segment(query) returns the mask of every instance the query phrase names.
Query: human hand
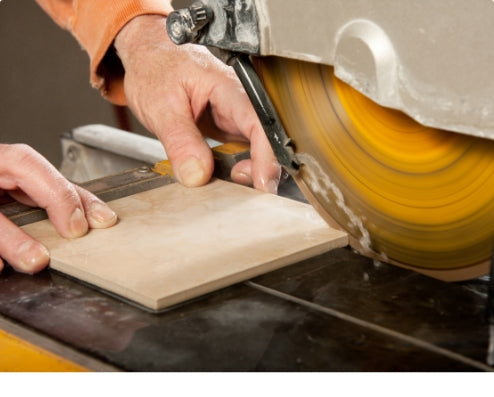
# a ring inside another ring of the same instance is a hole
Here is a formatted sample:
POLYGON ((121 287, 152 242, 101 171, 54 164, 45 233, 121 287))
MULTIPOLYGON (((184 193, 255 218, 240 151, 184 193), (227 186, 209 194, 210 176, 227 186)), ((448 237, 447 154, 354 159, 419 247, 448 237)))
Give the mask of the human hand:
MULTIPOLYGON (((16 200, 26 205, 37 206, 46 209, 49 217, 60 235, 67 238, 75 238, 85 235, 89 228, 105 228, 114 225, 117 220, 117 216, 106 204, 84 189, 69 182, 43 157, 29 146, 21 144, 8 145, 0 143, 0 196, 7 194, 16 200)), ((4 259, 17 271, 28 273, 36 273, 49 264, 49 252, 43 245, 35 240, 0 213, 0 272, 4 267, 4 259)))
POLYGON ((253 186, 259 190, 276 193, 281 174, 281 168, 275 157, 255 112, 244 90, 232 69, 214 57, 206 48, 195 45, 175 46, 167 35, 165 18, 157 15, 143 15, 133 19, 120 31, 115 41, 115 47, 125 69, 124 88, 128 105, 141 123, 158 137, 164 146, 177 179, 186 186, 199 186, 208 182, 212 175, 214 164, 212 153, 202 136, 205 135, 220 141, 250 141, 251 159, 239 162, 232 170, 231 177, 235 182, 253 186))

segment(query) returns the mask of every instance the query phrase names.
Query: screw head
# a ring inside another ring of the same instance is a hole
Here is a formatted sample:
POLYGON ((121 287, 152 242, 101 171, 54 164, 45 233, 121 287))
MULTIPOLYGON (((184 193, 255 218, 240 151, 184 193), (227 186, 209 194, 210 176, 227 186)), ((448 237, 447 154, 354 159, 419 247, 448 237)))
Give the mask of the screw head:
POLYGON ((74 162, 78 159, 79 155, 79 149, 75 146, 69 146, 66 153, 67 158, 71 161, 74 162))

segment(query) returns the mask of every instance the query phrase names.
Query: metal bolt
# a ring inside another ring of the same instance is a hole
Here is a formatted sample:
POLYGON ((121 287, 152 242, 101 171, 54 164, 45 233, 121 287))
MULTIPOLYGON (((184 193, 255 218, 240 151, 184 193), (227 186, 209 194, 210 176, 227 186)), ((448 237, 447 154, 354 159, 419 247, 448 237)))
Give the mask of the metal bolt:
POLYGON ((66 154, 68 159, 73 162, 75 162, 79 156, 79 149, 75 146, 69 146, 69 147, 66 154))
POLYGON ((172 41, 177 45, 199 41, 201 31, 207 24, 213 20, 213 13, 211 9, 199 3, 200 4, 194 4, 190 7, 177 10, 168 15, 167 20, 167 31, 172 41))
POLYGON ((138 170, 139 173, 147 173, 151 171, 149 167, 147 166, 141 166, 138 170))

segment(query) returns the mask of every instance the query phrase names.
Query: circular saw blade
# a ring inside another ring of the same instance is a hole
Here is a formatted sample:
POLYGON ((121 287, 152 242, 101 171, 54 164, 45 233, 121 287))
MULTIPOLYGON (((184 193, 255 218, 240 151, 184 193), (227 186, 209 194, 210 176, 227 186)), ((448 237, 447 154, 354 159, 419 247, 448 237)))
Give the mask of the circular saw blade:
POLYGON ((350 235, 351 245, 364 255, 419 271, 445 280, 458 280, 472 278, 487 273, 494 242, 494 141, 487 140, 423 126, 401 112, 380 106, 335 77, 332 67, 282 58, 269 57, 256 59, 254 63, 295 147, 297 158, 302 165, 296 179, 307 198, 330 224, 346 230, 350 235))

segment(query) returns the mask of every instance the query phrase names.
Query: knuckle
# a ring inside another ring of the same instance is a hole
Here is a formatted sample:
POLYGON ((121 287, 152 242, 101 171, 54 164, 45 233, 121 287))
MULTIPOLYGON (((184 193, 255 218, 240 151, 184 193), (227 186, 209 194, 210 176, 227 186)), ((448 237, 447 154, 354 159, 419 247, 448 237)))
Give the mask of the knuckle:
POLYGON ((35 158, 36 152, 29 145, 22 143, 17 143, 13 144, 0 144, 0 152, 5 160, 9 162, 14 161, 22 161, 28 159, 35 158))
POLYGON ((39 157, 37 153, 29 146, 25 144, 15 144, 14 150, 14 154, 17 158, 17 161, 21 164, 28 166, 33 166, 37 163, 39 163, 39 157))
POLYGON ((104 203, 103 201, 99 199, 99 198, 89 191, 77 185, 72 184, 73 188, 74 188, 79 200, 85 205, 88 206, 96 202, 104 203))
POLYGON ((52 199, 47 204, 46 209, 53 207, 51 206, 56 206, 62 204, 76 208, 76 207, 80 207, 80 196, 76 190, 69 182, 62 178, 58 178, 57 183, 58 189, 54 190, 52 199))

